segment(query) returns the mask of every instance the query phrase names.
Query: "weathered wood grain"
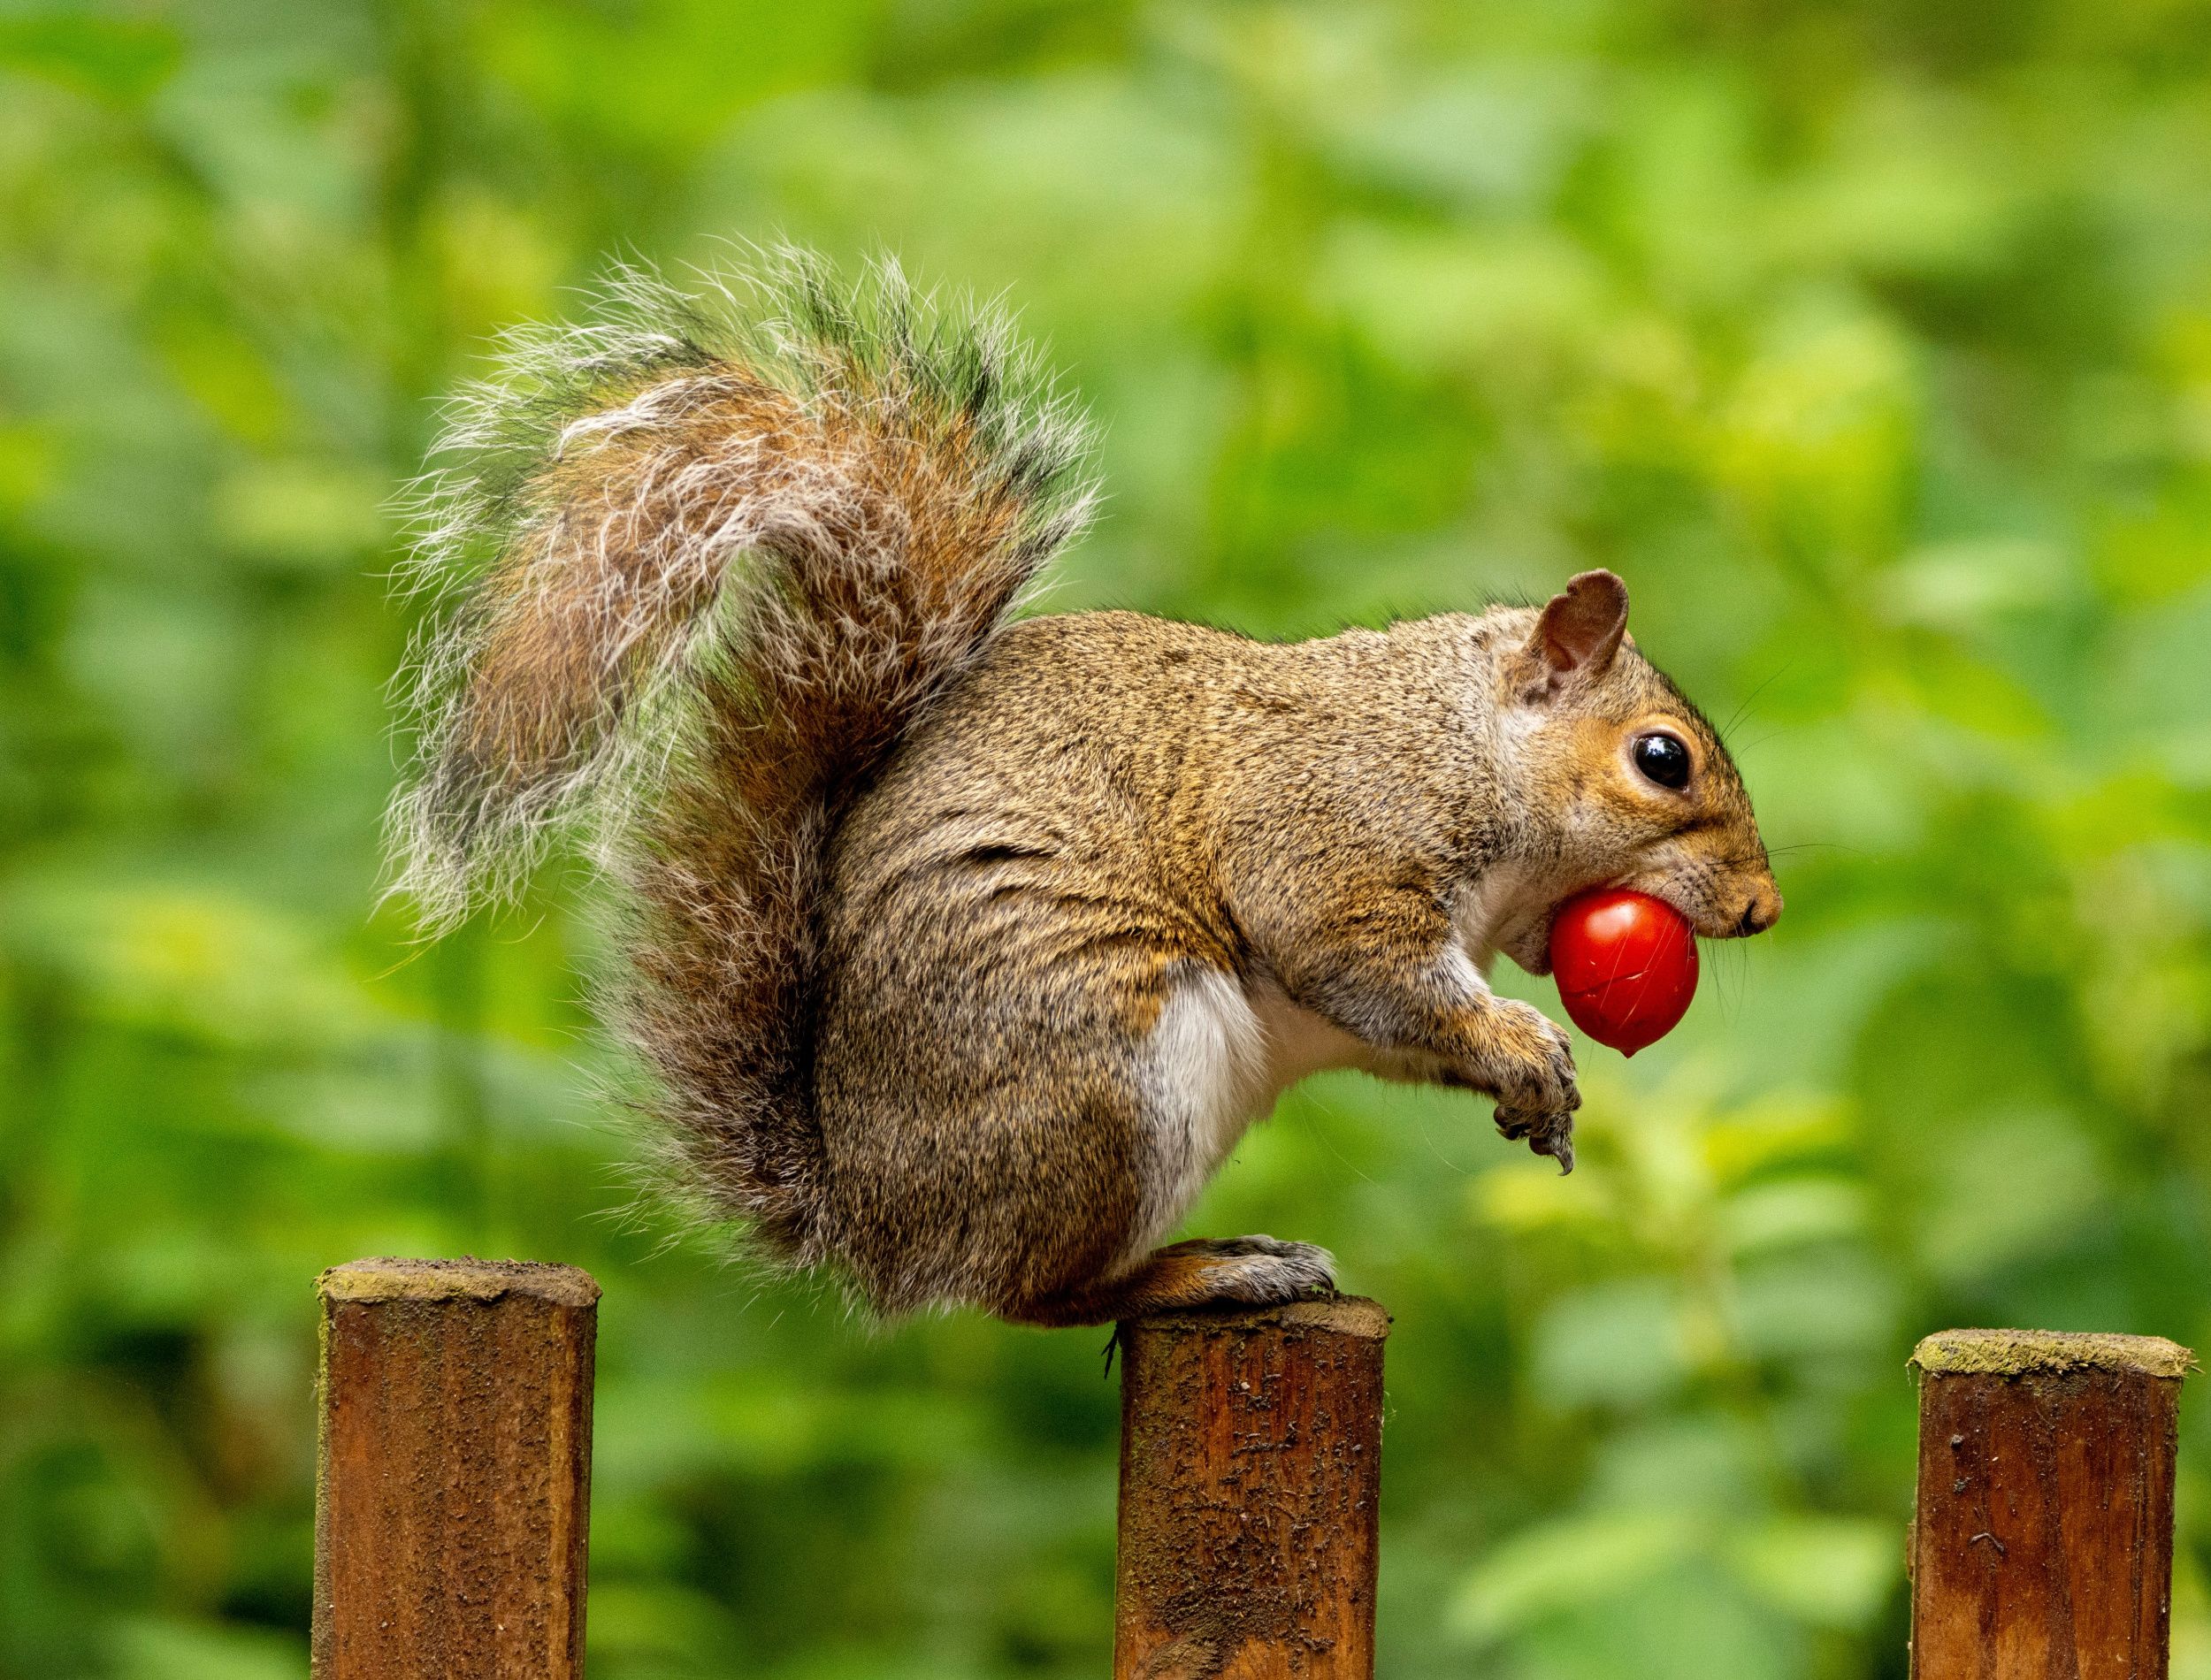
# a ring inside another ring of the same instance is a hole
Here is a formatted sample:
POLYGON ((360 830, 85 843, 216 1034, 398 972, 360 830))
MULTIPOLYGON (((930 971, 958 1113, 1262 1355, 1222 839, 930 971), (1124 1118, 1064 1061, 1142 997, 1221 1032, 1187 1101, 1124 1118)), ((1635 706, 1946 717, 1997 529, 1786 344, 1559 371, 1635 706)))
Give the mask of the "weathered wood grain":
POLYGON ((1961 1330, 1927 1338, 1913 1355, 1921 1380, 1917 1512, 1913 1531, 1912 1671, 1916 1680, 2163 1680, 2167 1676, 2177 1415, 2181 1379, 2193 1363, 2187 1350, 2162 1339, 1961 1330))
POLYGON ((1373 1675, 1383 1348, 1389 1317, 1372 1301, 1342 1298, 1251 1312, 1167 1314, 1122 1325, 1122 1441, 1114 1675, 1117 1680, 1366 1680, 1373 1675))
POLYGON ((378 1259, 336 1267, 319 1279, 323 1327, 317 1562, 312 1651, 315 1680, 577 1680, 582 1669, 596 1283, 576 1268, 511 1263, 378 1259))

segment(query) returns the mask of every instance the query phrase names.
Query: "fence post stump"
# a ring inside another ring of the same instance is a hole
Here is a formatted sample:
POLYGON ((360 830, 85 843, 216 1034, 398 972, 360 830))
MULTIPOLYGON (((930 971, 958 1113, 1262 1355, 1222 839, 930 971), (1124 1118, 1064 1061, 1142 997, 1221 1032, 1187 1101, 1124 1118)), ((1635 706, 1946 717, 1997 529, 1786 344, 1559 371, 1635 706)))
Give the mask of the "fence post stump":
POLYGON ((1127 1323, 1118 1332, 1124 1363, 1114 1680, 1372 1680, 1383 1345, 1389 1316, 1372 1301, 1345 1297, 1255 1310, 1174 1312, 1127 1323))
POLYGON ((2069 1680, 2164 1680, 2168 1669, 2177 1409, 2182 1378, 2193 1365, 2189 1350, 2159 1338, 1967 1329, 1927 1337, 1912 1355, 1921 1380, 1917 1504, 1912 1538, 1912 1673, 1916 1680, 1995 1680, 2063 1676, 2069 1680))
POLYGON ((314 1680, 578 1680, 582 1668, 591 1415, 597 1286, 586 1273, 566 1265, 372 1258, 321 1274, 320 1432, 312 1661, 314 1680))

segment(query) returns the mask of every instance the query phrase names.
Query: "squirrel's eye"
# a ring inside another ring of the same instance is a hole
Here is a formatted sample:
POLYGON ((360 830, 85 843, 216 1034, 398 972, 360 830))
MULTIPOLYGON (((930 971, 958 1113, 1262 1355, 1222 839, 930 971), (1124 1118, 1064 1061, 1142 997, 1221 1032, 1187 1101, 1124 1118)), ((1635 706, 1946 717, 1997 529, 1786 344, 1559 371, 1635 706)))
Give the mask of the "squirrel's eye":
POLYGON ((1632 757, 1638 770, 1652 782, 1668 789, 1679 790, 1686 787, 1689 778, 1691 764, 1689 752, 1682 742, 1668 733, 1651 733, 1641 736, 1633 744, 1632 757))

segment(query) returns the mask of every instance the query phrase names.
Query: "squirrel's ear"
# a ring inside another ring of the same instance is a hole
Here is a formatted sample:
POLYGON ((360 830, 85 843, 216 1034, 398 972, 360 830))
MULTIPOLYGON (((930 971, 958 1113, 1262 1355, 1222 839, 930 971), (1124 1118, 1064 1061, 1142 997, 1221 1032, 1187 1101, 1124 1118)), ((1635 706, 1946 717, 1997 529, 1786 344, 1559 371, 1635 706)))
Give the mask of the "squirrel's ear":
POLYGON ((1602 677, 1611 664, 1625 636, 1628 609, 1628 594, 1624 582, 1610 570, 1597 569, 1577 574, 1544 607, 1526 650, 1532 669, 1531 689, 1542 693, 1554 692, 1567 682, 1589 682, 1602 677))

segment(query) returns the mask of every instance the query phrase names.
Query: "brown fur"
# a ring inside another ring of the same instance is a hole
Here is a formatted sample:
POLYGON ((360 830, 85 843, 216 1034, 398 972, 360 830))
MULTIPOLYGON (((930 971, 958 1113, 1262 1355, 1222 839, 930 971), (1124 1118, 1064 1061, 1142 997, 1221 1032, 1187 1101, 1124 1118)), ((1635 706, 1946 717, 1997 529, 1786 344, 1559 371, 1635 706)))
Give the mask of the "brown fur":
POLYGON ((852 356, 799 390, 759 366, 704 355, 605 393, 528 485, 529 521, 463 615, 409 830, 469 868, 477 838, 608 763, 660 754, 641 798, 608 813, 613 858, 636 903, 624 1027, 659 1078, 664 1115, 688 1180, 792 1264, 835 1261, 882 1311, 966 1302, 1028 1323, 1081 1323, 1212 1300, 1274 1301, 1329 1284, 1326 1255, 1259 1237, 1155 1250, 1243 1127, 1302 1073, 1335 1065, 1488 1093, 1501 1129, 1570 1165, 1575 1081, 1565 1035, 1531 1006, 1494 997, 1481 978, 1496 951, 1542 973, 1551 913, 1573 891, 1618 882, 1668 898, 1708 937, 1760 931, 1780 909, 1747 796, 1718 736, 1625 637, 1626 591, 1610 573, 1584 574, 1547 607, 1446 616, 1282 646, 1125 612, 1007 620, 1015 593, 1072 526, 986 411, 902 363, 852 356), (1639 775, 1629 743, 1661 727, 1688 745, 1695 774, 1680 793, 1639 775))
POLYGON ((1630 648, 1597 676, 1532 705, 1519 700, 1537 614, 1445 617, 1282 647, 1126 613, 1052 616, 1012 626, 895 753, 841 826, 824 905, 824 966, 816 1083, 838 1244, 873 1299, 896 1308, 950 1296, 1021 1317, 1103 1315, 1099 1256, 1120 1254, 1128 1305, 1182 1289, 1208 1262, 1145 1268, 1128 1250, 1150 1118, 1133 1067, 1178 975, 1207 968, 1287 997, 1378 1052, 1372 1071, 1439 1081, 1498 1096, 1501 1123, 1562 1154, 1575 1096, 1564 1035, 1528 1007, 1439 983, 1437 963, 1457 943, 1459 903, 1502 869, 1525 877, 1495 920, 1496 944, 1542 973, 1552 907, 1583 887, 1618 881, 1668 897, 1710 937, 1740 933, 1747 909, 1768 926, 1779 905, 1741 784, 1710 727, 1630 648), (1689 795, 1659 795, 1619 762, 1626 734, 1663 719, 1702 760, 1689 795))

